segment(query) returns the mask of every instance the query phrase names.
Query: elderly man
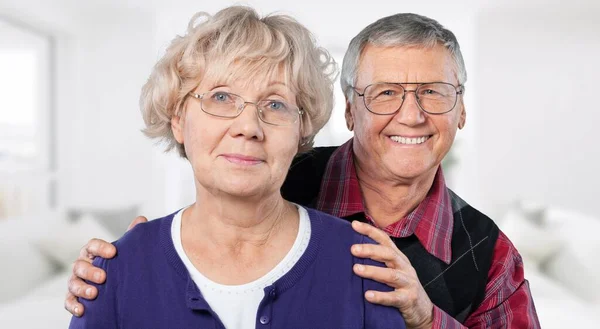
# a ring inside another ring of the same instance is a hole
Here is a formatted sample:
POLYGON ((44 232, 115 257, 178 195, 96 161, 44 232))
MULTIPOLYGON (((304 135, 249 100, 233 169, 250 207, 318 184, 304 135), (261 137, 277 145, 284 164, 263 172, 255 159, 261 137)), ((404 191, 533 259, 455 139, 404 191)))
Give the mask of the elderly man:
MULTIPOLYGON (((346 99, 346 123, 355 136, 340 147, 319 148, 296 159, 282 189, 284 198, 351 221, 355 230, 376 240, 380 245, 354 245, 351 251, 355 256, 383 262, 388 268, 357 266, 353 269, 357 275, 385 283, 395 288, 392 292, 368 291, 365 296, 368 301, 398 308, 404 317, 408 328, 540 328, 528 284, 525 280, 521 256, 509 240, 488 217, 473 208, 446 187, 440 163, 451 147, 457 130, 464 128, 466 116, 463 100, 466 71, 458 43, 453 33, 434 20, 414 14, 397 14, 379 20, 362 30, 351 42, 343 62, 341 82, 346 99)), ((84 310, 75 297, 94 298, 98 292, 79 278, 101 283, 105 280, 105 272, 90 266, 92 256, 113 257, 116 251, 110 243, 93 239, 82 250, 80 259, 75 263, 65 307, 72 313, 80 316, 84 310)))

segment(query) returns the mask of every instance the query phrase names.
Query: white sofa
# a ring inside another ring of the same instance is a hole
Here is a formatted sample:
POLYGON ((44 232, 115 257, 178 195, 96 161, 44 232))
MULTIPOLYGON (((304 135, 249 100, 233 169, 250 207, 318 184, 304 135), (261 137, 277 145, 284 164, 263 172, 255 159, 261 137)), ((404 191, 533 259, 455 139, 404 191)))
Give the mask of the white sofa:
MULTIPOLYGON (((569 211, 528 206, 511 208, 497 223, 511 239, 524 257, 526 277, 530 283, 540 321, 543 329, 566 328, 600 328, 600 241, 596 236, 600 230, 600 220, 569 211)), ((92 236, 112 241, 117 238, 91 217, 85 216, 73 223, 68 222, 63 212, 49 212, 35 216, 0 221, 0 329, 18 329, 63 329, 68 327, 70 316, 63 308, 67 280, 70 274, 71 264, 76 258, 80 249, 92 236)))
POLYGON ((530 286, 542 328, 546 329, 563 328, 600 328, 600 240, 597 236, 600 232, 600 219, 584 215, 577 212, 523 202, 508 210, 504 217, 499 220, 498 224, 515 245, 523 257, 525 268, 525 277, 529 280, 530 286))
POLYGON ((63 308, 67 280, 70 274, 72 262, 76 259, 80 249, 91 237, 100 237, 112 242, 117 238, 90 216, 83 216, 74 222, 69 222, 64 212, 56 211, 48 211, 39 214, 20 218, 0 220, 0 329, 36 329, 45 328, 50 329, 67 328, 71 317, 63 308))

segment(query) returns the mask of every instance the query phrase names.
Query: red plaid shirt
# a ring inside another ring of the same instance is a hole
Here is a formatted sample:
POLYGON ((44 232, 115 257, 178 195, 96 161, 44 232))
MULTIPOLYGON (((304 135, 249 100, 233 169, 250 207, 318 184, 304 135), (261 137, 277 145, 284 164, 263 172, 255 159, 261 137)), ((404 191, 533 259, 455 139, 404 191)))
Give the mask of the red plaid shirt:
MULTIPOLYGON (((540 327, 528 283, 524 278, 523 262, 521 256, 504 233, 499 232, 488 277, 485 297, 479 307, 465 321, 465 326, 434 305, 434 328, 536 328, 540 327)), ((406 237, 414 234, 429 253, 448 264, 451 260, 451 242, 453 223, 453 212, 449 194, 441 168, 437 172, 432 186, 424 200, 410 213, 396 222, 382 229, 392 237, 406 237)), ((351 139, 334 152, 326 168, 317 202, 317 209, 338 217, 344 217, 362 212, 372 224, 377 226, 373 220, 366 214, 354 164, 351 139)))

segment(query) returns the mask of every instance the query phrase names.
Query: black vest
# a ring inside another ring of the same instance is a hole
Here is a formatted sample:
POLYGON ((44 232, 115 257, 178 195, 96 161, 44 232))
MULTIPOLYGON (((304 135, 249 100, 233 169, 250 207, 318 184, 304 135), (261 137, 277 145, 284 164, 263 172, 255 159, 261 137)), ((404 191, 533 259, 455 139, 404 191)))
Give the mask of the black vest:
MULTIPOLYGON (((494 248, 499 230, 491 219, 470 206, 453 192, 449 190, 452 201, 454 219, 451 245, 452 257, 450 264, 446 264, 434 256, 429 254, 414 235, 404 238, 392 238, 396 245, 408 258, 415 269, 420 281, 429 297, 434 304, 460 322, 463 323, 470 313, 475 310, 483 300, 494 248)), ((337 147, 320 147, 299 156, 294 159, 281 191, 285 199, 305 206, 314 207, 319 193, 322 178, 330 157, 337 147)), ((343 219, 365 221, 364 214, 356 214, 343 219)))

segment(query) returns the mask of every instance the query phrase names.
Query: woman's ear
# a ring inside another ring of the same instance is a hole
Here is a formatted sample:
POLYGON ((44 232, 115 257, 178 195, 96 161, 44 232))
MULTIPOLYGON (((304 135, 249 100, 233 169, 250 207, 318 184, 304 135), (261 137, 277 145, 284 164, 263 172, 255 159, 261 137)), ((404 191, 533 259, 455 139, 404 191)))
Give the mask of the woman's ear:
POLYGON ((185 112, 181 111, 180 113, 172 116, 171 119, 171 128, 174 136, 176 140, 179 144, 184 144, 183 124, 183 120, 180 116, 185 112))
POLYGON ((306 112, 305 111, 301 119, 300 134, 300 138, 301 142, 307 138, 307 137, 311 136, 313 131, 313 127, 311 121, 308 117, 306 112))

